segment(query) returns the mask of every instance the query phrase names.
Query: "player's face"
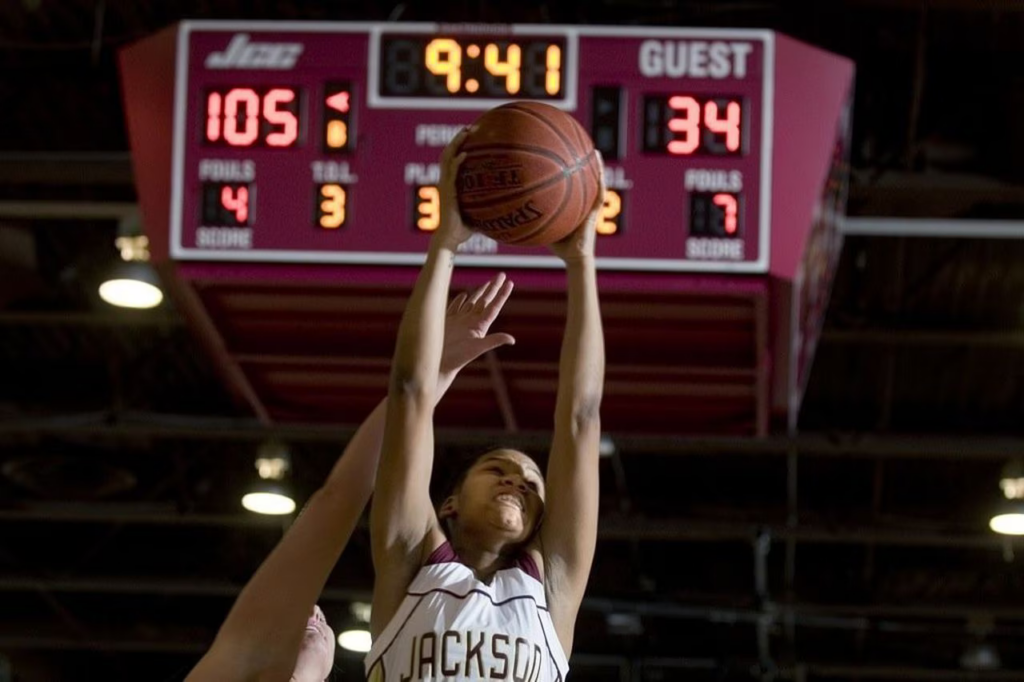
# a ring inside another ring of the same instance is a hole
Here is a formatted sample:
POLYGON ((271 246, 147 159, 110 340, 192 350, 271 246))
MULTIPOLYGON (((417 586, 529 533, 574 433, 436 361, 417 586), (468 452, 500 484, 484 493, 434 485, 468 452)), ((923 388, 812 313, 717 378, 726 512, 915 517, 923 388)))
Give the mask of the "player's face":
POLYGON ((525 454, 515 450, 500 449, 485 454, 476 461, 468 472, 457 496, 458 511, 462 523, 472 520, 494 529, 514 542, 521 542, 529 539, 543 515, 545 495, 544 479, 536 463, 525 454))
POLYGON ((322 612, 318 606, 314 606, 313 612, 308 619, 299 652, 292 678, 296 682, 322 682, 329 676, 334 664, 335 637, 322 612))

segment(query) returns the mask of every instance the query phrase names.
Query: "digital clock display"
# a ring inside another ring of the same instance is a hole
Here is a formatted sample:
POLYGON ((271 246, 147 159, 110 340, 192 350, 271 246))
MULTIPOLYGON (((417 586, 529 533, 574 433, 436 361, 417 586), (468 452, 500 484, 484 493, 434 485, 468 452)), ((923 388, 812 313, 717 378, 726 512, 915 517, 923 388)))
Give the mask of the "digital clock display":
POLYGON ((562 98, 565 86, 566 42, 565 37, 543 38, 500 38, 480 36, 387 35, 380 40, 378 93, 384 97, 428 98, 453 96, 477 99, 507 100, 511 99, 556 100, 562 98))

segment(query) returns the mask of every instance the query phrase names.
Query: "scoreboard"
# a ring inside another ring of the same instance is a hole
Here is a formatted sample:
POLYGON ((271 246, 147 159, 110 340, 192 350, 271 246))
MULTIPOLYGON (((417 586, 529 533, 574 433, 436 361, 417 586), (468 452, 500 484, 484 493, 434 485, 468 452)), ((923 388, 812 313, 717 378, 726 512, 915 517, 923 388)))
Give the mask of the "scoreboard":
MULTIPOLYGON (((440 219, 438 158, 448 141, 490 107, 518 100, 542 101, 568 112, 589 132, 605 161, 607 191, 598 224, 597 256, 609 361, 606 417, 613 432, 767 434, 773 424, 794 425, 842 242, 840 227, 845 212, 854 64, 844 58, 770 30, 668 27, 233 21, 181 21, 120 50, 119 60, 139 204, 154 263, 237 395, 264 421, 356 422, 380 398, 365 391, 371 380, 385 387, 393 330, 382 321, 399 309, 440 219)), ((487 268, 509 269, 522 304, 506 324, 558 332, 537 317, 564 288, 561 262, 542 247, 508 246, 474 234, 459 253, 453 286, 474 287, 487 268)), ((558 348, 552 343, 521 344, 509 352, 518 366, 507 386, 520 429, 549 429, 550 414, 540 393, 555 372, 545 349, 558 348)), ((471 388, 451 412, 452 425, 496 425, 496 406, 471 388)))
MULTIPOLYGON (((544 101, 573 115, 590 133, 605 162, 607 192, 598 226, 598 267, 613 270, 766 273, 769 265, 775 35, 770 31, 569 26, 208 22, 183 22, 177 31, 169 211, 169 249, 173 260, 284 263, 416 264, 422 260, 430 234, 438 225, 438 158, 445 143, 486 109, 520 99, 544 101)), ((464 245, 459 265, 558 268, 561 263, 543 248, 508 246, 477 235, 464 245)))

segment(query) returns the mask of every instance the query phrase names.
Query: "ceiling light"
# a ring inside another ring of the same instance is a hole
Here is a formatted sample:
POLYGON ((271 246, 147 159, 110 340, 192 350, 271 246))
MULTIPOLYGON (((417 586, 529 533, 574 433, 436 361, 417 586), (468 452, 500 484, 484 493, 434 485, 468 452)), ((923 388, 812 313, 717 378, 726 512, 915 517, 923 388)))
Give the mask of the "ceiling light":
POLYGON ((343 648, 351 651, 363 653, 370 651, 372 644, 372 640, 369 631, 361 629, 343 631, 338 637, 338 644, 343 648))
POLYGON ((975 671, 985 671, 996 670, 1001 667, 1001 660, 998 651, 992 644, 982 641, 967 646, 961 656, 960 663, 963 669, 975 671))
POLYGON ((290 455, 287 445, 276 439, 270 439, 260 445, 255 462, 258 478, 248 492, 242 497, 242 504, 245 509, 257 513, 271 515, 284 515, 293 513, 297 505, 284 480, 290 469, 290 455))
POLYGON ((997 533, 1005 535, 1024 535, 1024 509, 1018 508, 1014 510, 1007 510, 1003 512, 992 516, 989 523, 990 529, 997 533))
POLYGON ((644 634, 644 628, 640 615, 633 613, 607 613, 605 616, 606 625, 608 633, 614 635, 623 635, 638 636, 644 634))
POLYGON ((350 606, 350 612, 355 619, 363 623, 369 623, 371 618, 372 608, 370 603, 362 602, 353 602, 350 606))
POLYGON ((290 453, 286 444, 276 439, 271 439, 262 443, 259 448, 255 464, 259 477, 266 480, 282 480, 290 469, 290 453))
POLYGON ((161 303, 163 296, 156 273, 150 265, 140 262, 121 262, 116 265, 107 279, 99 287, 99 294, 103 300, 115 306, 139 309, 153 308, 161 303))
POLYGON ((115 306, 139 309, 152 308, 160 304, 163 298, 159 279, 155 271, 148 263, 150 256, 148 238, 143 232, 141 221, 137 211, 132 211, 121 218, 118 225, 115 243, 121 259, 113 268, 99 288, 99 294, 103 300, 115 306))
POLYGON ((1008 499, 1019 499, 1024 498, 1024 463, 1019 459, 1013 459, 1004 466, 1001 476, 1000 483, 1000 487, 1004 495, 1008 499))
POLYGON ((992 531, 1005 535, 1024 535, 1024 477, 1024 462, 1019 459, 1012 459, 1004 466, 1000 478, 1000 486, 1004 498, 990 519, 989 526, 992 531))
POLYGON ((283 515, 290 514, 296 510, 296 504, 293 498, 282 488, 268 488, 261 490, 255 490, 244 495, 241 501, 244 508, 255 513, 267 515, 283 515))

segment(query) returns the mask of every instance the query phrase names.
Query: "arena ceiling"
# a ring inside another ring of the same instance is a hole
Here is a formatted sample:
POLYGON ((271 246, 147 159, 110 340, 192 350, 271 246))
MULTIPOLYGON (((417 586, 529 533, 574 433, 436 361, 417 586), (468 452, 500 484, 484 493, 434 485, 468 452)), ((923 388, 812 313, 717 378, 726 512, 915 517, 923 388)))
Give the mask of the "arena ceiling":
MULTIPOLYGON (((1018 2, 842 0, 834 3, 623 1, 493 4, 462 2, 383 5, 343 2, 171 2, 14 0, 0 5, 0 478, 0 650, 16 680, 164 680, 182 676, 209 643, 235 595, 281 535, 283 522, 244 513, 237 505, 259 444, 272 435, 290 444, 299 498, 319 485, 354 427, 360 409, 383 396, 387 352, 354 368, 335 422, 262 424, 227 388, 217 365, 174 305, 140 313, 111 309, 95 293, 96 280, 114 260, 118 220, 136 201, 115 60, 118 48, 184 18, 534 22, 771 28, 852 58, 857 67, 850 226, 797 430, 775 427, 768 436, 650 434, 625 427, 609 433, 617 452, 602 462, 602 519, 596 564, 578 627, 573 680, 1024 680, 1024 545, 995 536, 986 529, 1004 463, 1024 452, 1024 146, 1023 6, 1018 2)), ((451 418, 439 439, 441 468, 498 439, 538 452, 548 440, 544 430, 511 430, 504 412, 495 424, 451 418)), ((350 605, 368 597, 372 576, 366 532, 357 534, 333 575, 321 603, 336 631, 352 621, 350 605)), ((497 392, 502 374, 483 364, 468 375, 483 393, 497 392)), ((339 650, 336 679, 359 679, 359 659, 339 650)), ((560 332, 550 309, 542 306, 536 334, 539 343, 560 332)), ((377 310, 382 334, 397 323, 400 297, 377 310)), ((677 325, 670 306, 656 309, 651 321, 677 325)))

